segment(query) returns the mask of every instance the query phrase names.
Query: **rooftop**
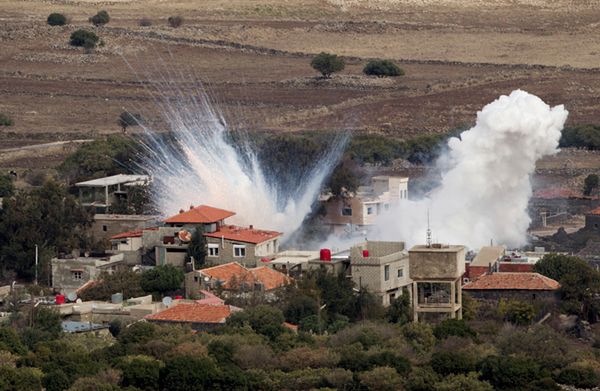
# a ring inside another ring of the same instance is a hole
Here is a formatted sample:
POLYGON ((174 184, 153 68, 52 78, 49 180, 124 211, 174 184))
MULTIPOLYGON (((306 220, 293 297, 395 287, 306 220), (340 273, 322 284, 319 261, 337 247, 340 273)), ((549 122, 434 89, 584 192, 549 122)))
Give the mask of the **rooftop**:
POLYGON ((482 246, 479 251, 471 263, 471 266, 483 266, 487 267, 490 264, 494 264, 498 260, 505 254, 505 248, 502 246, 482 246))
POLYGON ((265 290, 269 290, 273 289, 289 284, 290 278, 284 274, 270 268, 264 266, 260 267, 257 267, 249 270, 253 276, 255 281, 260 282, 263 286, 265 290))
POLYGON ((226 225, 221 227, 218 231, 210 233, 205 233, 204 236, 221 239, 222 238, 233 241, 257 244, 276 238, 283 234, 279 232, 255 229, 251 226, 248 228, 231 225, 226 225))
POLYGON ((75 333, 91 331, 106 329, 110 327, 106 324, 99 324, 87 322, 67 321, 62 321, 62 328, 63 332, 71 333, 75 333))
POLYGON ((499 272, 501 273, 485 274, 475 280, 463 286, 463 290, 548 290, 556 290, 560 288, 560 284, 554 280, 538 273, 515 273, 499 272))
POLYGON ((112 220, 116 221, 121 220, 130 221, 134 220, 135 221, 142 221, 155 220, 159 217, 151 215, 133 215, 111 214, 94 214, 94 220, 112 220))
POLYGON ((290 282, 290 278, 282 273, 264 266, 248 269, 235 262, 224 264, 197 271, 203 275, 208 276, 213 279, 223 282, 223 288, 228 289, 236 289, 240 288, 238 284, 245 283, 250 284, 259 283, 263 285, 264 290, 271 290, 285 285, 290 282))
POLYGON ((143 231, 144 230, 138 230, 134 231, 129 231, 121 233, 118 234, 111 237, 110 239, 113 240, 126 238, 141 237, 142 237, 143 231))
POLYGON ((587 214, 592 215, 600 215, 600 207, 598 207, 594 209, 587 213, 587 214))
POLYGON ((181 322, 184 323, 208 323, 219 324, 224 323, 226 319, 230 316, 233 311, 231 306, 227 305, 197 304, 187 304, 181 303, 156 314, 146 316, 145 319, 153 321, 181 322))
POLYGON ((456 245, 436 244, 435 243, 430 246, 424 245, 416 245, 411 248, 408 252, 457 252, 463 250, 464 246, 460 245, 456 245))
POLYGON ((76 182, 76 186, 83 187, 103 187, 121 184, 125 184, 133 182, 138 182, 145 183, 149 182, 150 178, 148 175, 131 175, 119 174, 111 176, 77 183, 76 182))
POLYGON ((201 205, 197 207, 190 207, 190 210, 184 211, 165 220, 165 223, 176 224, 206 224, 219 222, 236 214, 233 212, 205 205, 201 205))

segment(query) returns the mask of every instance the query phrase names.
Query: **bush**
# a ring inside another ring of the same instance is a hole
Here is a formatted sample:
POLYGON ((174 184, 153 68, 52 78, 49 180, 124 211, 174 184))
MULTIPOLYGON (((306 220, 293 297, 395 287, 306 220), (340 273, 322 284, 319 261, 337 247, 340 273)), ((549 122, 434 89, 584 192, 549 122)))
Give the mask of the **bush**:
POLYGON ((530 304, 523 301, 517 300, 512 300, 506 305, 505 319, 513 324, 522 326, 531 324, 533 320, 535 313, 534 307, 530 304))
POLYGON ((392 301, 386 312, 386 317, 390 323, 398 323, 402 325, 407 323, 412 320, 412 310, 409 293, 405 292, 402 295, 392 300, 392 301))
POLYGON ((590 174, 585 178, 584 183, 584 185, 583 194, 587 196, 591 195, 594 189, 595 189, 599 186, 599 182, 600 180, 597 174, 590 174))
POLYGON ((389 367, 378 367, 366 372, 360 373, 359 378, 361 383, 367 390, 380 391, 393 391, 401 389, 402 383, 402 379, 394 369, 389 367))
POLYGON ((596 371, 592 368, 587 366, 577 366, 573 365, 560 371, 555 380, 560 384, 570 385, 579 388, 592 388, 597 387, 600 383, 600 377, 596 371))
POLYGON ((479 380, 476 373, 451 375, 434 385, 434 391, 454 391, 458 390, 463 391, 493 391, 493 387, 487 382, 479 380))
POLYGON ((363 72, 367 75, 381 77, 389 76, 391 77, 400 76, 404 75, 404 71, 393 62, 390 60, 371 60, 364 66, 363 72))
POLYGON ((472 355, 462 352, 443 351, 433 353, 430 364, 433 370, 440 375, 445 376, 452 374, 466 374, 476 370, 476 360, 472 355))
POLYGON ((134 358, 127 362, 121 365, 122 374, 122 378, 121 382, 122 386, 127 387, 131 386, 146 391, 154 391, 159 389, 158 387, 161 362, 149 357, 142 356, 138 358, 134 358))
POLYGON ((600 126, 592 125, 584 125, 574 128, 567 128, 563 129, 559 145, 561 147, 569 147, 584 148, 592 150, 600 149, 600 126))
POLYGON ((89 18, 89 21, 96 26, 101 26, 107 24, 110 20, 109 13, 108 15, 107 11, 101 10, 95 15, 89 18))
POLYGON ((435 336, 438 340, 444 339, 450 336, 467 337, 475 337, 476 335, 475 331, 470 328, 465 322, 464 320, 454 319, 446 319, 439 324, 434 327, 433 332, 435 336))
POLYGON ((127 127, 132 126, 136 126, 142 123, 142 119, 141 115, 136 113, 132 113, 125 111, 120 114, 118 119, 117 122, 122 129, 125 134, 127 127))
POLYGON ((311 67, 320 72, 325 78, 329 78, 332 73, 339 72, 345 68, 345 64, 343 59, 334 54, 324 53, 326 52, 322 52, 311 60, 311 67))
POLYGON ((14 122, 13 121, 7 114, 1 113, 0 114, 0 126, 13 126, 14 122))
POLYGON ((490 382, 495 389, 504 390, 512 390, 523 389, 530 383, 541 379, 540 370, 537 364, 533 361, 529 359, 509 357, 490 356, 483 360, 480 366, 481 379, 490 382))
POLYGON ((9 175, 0 175, 0 198, 5 197, 10 197, 10 196, 14 195, 15 189, 13 181, 11 176, 9 175))
POLYGON ((213 384, 217 379, 218 375, 217 368, 212 360, 206 358, 184 357, 180 356, 168 361, 165 366, 160 372, 160 385, 162 389, 173 391, 206 390, 211 389, 213 384))
POLYGON ((140 19, 138 23, 140 25, 138 26, 147 27, 152 25, 152 21, 148 18, 144 17, 145 18, 140 19))
POLYGON ((172 16, 167 19, 167 21, 169 26, 173 28, 177 28, 181 26, 182 25, 184 20, 183 17, 179 16, 172 16))
POLYGON ((431 328, 429 325, 421 323, 408 323, 402 327, 402 331, 404 336, 414 349, 419 353, 426 352, 430 351, 433 347, 435 343, 435 337, 431 328))
POLYGON ((57 13, 52 13, 48 16, 47 20, 47 24, 51 26, 62 26, 66 24, 67 24, 67 19, 63 14, 57 13))
POLYGON ((298 324, 304 319, 310 316, 317 315, 318 311, 318 305, 316 301, 312 298, 308 296, 304 295, 299 295, 291 298, 284 310, 284 314, 287 321, 294 324, 298 324))
POLYGON ((177 290, 181 288, 184 279, 184 275, 183 271, 169 264, 154 267, 153 269, 143 272, 141 276, 140 285, 143 290, 148 293, 158 293, 163 294, 177 290))
POLYGON ((70 44, 73 46, 83 47, 87 47, 91 45, 95 46, 99 42, 99 37, 93 32, 87 30, 79 29, 72 33, 70 37, 70 44))

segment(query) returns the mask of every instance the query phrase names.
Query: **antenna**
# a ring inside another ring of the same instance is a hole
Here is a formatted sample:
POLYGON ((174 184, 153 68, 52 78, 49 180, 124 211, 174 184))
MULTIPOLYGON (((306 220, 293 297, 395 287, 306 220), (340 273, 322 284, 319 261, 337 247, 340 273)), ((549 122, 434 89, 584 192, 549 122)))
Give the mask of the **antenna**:
POLYGON ((432 233, 430 228, 429 209, 427 209, 427 222, 426 241, 426 245, 429 249, 431 247, 432 241, 432 233))

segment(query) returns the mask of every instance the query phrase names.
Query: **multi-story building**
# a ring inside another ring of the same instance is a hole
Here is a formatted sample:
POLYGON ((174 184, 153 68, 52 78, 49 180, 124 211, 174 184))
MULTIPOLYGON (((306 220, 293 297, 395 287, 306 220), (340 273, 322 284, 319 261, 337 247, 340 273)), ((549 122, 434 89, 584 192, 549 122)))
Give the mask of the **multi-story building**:
POLYGON ((97 278, 102 271, 110 272, 114 271, 117 267, 123 264, 123 255, 119 254, 107 257, 98 257, 82 256, 69 254, 51 260, 52 274, 52 286, 56 291, 64 294, 68 294, 76 291, 85 284, 97 278))
POLYGON ((147 186, 150 181, 150 177, 146 175, 129 175, 119 174, 112 176, 76 183, 79 190, 79 197, 81 205, 95 208, 97 213, 110 213, 111 206, 120 201, 127 201, 128 195, 128 189, 132 186, 147 186))
POLYGON ((393 299, 405 293, 410 295, 410 288, 412 281, 409 275, 409 255, 405 250, 403 242, 368 241, 353 247, 350 254, 351 270, 352 280, 359 289, 365 288, 381 297, 383 306, 388 306, 393 299))
POLYGON ((356 231, 361 232, 374 224, 377 217, 402 200, 408 199, 408 177, 383 176, 372 177, 370 186, 361 186, 354 192, 345 194, 341 196, 334 196, 330 194, 321 196, 321 201, 325 209, 324 224, 330 226, 335 233, 342 233, 346 231, 349 235, 356 231))

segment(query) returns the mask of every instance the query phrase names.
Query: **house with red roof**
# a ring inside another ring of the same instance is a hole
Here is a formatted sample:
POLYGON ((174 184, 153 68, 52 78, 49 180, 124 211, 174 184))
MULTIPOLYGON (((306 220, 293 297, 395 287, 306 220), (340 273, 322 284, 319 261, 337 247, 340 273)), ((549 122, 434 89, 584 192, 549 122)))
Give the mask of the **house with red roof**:
POLYGON ((466 284, 462 287, 463 291, 467 292, 475 298, 484 300, 515 299, 530 301, 534 300, 547 299, 553 300, 557 299, 557 295, 560 285, 557 281, 550 278, 534 272, 493 272, 481 275, 474 280, 466 284))
POLYGON ((173 324, 188 325, 194 330, 199 331, 211 329, 225 324, 227 318, 233 313, 242 310, 234 306, 219 304, 180 303, 168 308, 158 313, 146 316, 145 318, 148 322, 162 324, 173 324))

